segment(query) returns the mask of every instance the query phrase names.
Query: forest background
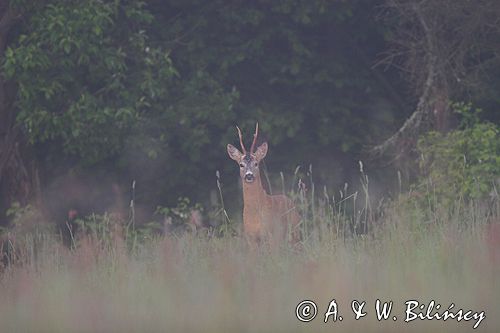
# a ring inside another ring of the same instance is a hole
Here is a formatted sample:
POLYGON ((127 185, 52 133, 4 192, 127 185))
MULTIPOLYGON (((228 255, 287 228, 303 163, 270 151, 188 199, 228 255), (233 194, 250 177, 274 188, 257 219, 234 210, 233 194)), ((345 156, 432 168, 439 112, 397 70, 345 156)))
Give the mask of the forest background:
POLYGON ((375 200, 415 188, 432 174, 444 196, 489 197, 495 193, 500 173, 499 107, 500 65, 500 3, 492 0, 404 1, 397 0, 363 1, 280 0, 274 1, 170 0, 166 1, 94 0, 83 1, 53 0, 0 0, 0 226, 7 226, 12 207, 36 206, 49 221, 60 223, 70 218, 113 209, 126 211, 132 198, 140 222, 158 219, 157 208, 200 203, 207 217, 218 213, 220 182, 230 216, 237 216, 242 203, 238 186, 238 167, 227 157, 226 144, 237 142, 235 125, 239 125, 248 141, 258 120, 260 127, 260 142, 267 140, 271 148, 265 163, 273 191, 281 190, 279 172, 285 174, 287 191, 295 188, 297 178, 312 179, 317 186, 341 190, 359 183, 359 160, 363 161, 375 200))

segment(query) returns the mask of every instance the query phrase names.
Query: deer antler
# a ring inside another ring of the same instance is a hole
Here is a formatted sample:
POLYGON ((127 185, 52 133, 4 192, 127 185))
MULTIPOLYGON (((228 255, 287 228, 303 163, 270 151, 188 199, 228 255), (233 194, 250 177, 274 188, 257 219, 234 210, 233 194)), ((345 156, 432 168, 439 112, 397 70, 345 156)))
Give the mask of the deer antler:
POLYGON ((243 155, 246 155, 246 149, 243 143, 242 135, 241 131, 237 125, 236 127, 238 132, 240 143, 243 153, 243 155))
POLYGON ((254 150, 256 141, 258 134, 258 121, 256 124, 256 127, 253 140, 250 151, 252 155, 254 152, 254 150))

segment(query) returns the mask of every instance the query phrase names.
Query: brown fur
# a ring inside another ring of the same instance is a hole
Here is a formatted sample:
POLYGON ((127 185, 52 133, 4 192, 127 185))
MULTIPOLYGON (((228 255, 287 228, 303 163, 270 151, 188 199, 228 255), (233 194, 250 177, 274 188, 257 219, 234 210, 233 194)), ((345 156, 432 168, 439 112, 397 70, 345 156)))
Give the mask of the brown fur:
POLYGON ((245 234, 255 240, 260 240, 264 237, 269 237, 275 240, 286 239, 290 232, 292 243, 296 243, 300 240, 298 226, 300 221, 300 217, 295 206, 291 200, 284 195, 268 195, 263 188, 261 182, 260 177, 257 177, 253 184, 248 184, 243 181, 243 195, 244 203, 243 216, 244 230, 245 234))
POLYGON ((290 233, 292 243, 296 244, 300 239, 299 227, 300 217, 295 206, 291 200, 284 195, 268 195, 262 186, 260 175, 259 166, 260 161, 266 156, 268 147, 266 142, 261 145, 253 152, 258 132, 258 126, 256 126, 256 131, 250 152, 247 152, 242 141, 241 132, 238 128, 238 131, 243 153, 233 146, 229 144, 227 150, 230 158, 236 161, 240 167, 240 174, 243 185, 243 195, 244 203, 243 216, 244 232, 250 238, 257 241, 264 238, 274 241, 285 240, 290 233), (249 180, 245 179, 249 174, 252 178, 249 180))

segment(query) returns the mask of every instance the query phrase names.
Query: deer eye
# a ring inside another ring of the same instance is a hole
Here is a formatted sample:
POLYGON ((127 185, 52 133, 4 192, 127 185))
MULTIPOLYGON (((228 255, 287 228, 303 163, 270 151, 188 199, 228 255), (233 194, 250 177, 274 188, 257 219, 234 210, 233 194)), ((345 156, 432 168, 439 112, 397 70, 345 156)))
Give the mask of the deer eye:
POLYGON ((254 162, 254 167, 257 167, 258 165, 258 163, 256 162, 254 162))
POLYGON ((242 163, 241 163, 238 165, 242 168, 244 168, 245 165, 242 163))

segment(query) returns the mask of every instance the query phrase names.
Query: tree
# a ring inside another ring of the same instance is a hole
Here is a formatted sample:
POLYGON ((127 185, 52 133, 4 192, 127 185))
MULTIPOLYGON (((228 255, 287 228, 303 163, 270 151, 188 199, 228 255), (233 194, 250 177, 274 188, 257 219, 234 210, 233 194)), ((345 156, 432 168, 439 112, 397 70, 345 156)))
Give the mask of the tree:
POLYGON ((372 149, 372 153, 378 155, 388 152, 401 154, 415 148, 417 137, 430 129, 445 131, 450 128, 450 100, 468 99, 463 94, 471 95, 481 90, 488 79, 488 73, 491 69, 498 68, 500 61, 498 39, 500 28, 498 17, 500 13, 500 2, 492 0, 470 1, 466 0, 426 1, 387 0, 383 16, 392 27, 391 39, 393 47, 384 62, 397 66, 410 83, 418 100, 415 110, 396 133, 381 144, 372 149))
MULTIPOLYGON (((376 4, 362 1, 312 1, 290 0, 276 2, 258 1, 251 2, 205 1, 185 1, 152 2, 159 27, 153 30, 154 38, 162 41, 172 50, 171 57, 182 78, 189 82, 199 82, 198 76, 218 85, 223 91, 234 88, 239 97, 232 110, 220 119, 222 112, 210 111, 210 115, 225 122, 224 129, 212 146, 206 146, 209 154, 217 148, 220 154, 212 160, 220 161, 225 144, 236 139, 234 126, 237 121, 245 131, 251 132, 257 119, 274 153, 268 162, 277 166, 273 170, 290 170, 299 164, 318 163, 320 159, 329 159, 324 162, 324 180, 331 175, 331 167, 339 164, 340 156, 355 157, 366 142, 383 137, 397 105, 401 108, 402 98, 397 86, 388 79, 391 71, 384 73, 372 68, 372 59, 384 48, 383 31, 373 18, 376 4)), ((187 100, 191 95, 185 89, 187 100)))
MULTIPOLYGON (((219 168, 224 176, 234 171, 225 154, 225 145, 235 140, 234 125, 239 124, 245 130, 251 130, 258 119, 274 153, 268 162, 277 166, 273 170, 292 170, 297 165, 324 160, 323 181, 331 177, 331 165, 338 166, 341 155, 346 161, 346 169, 352 169, 348 162, 357 156, 364 143, 384 135, 396 109, 404 104, 397 84, 391 82, 389 74, 373 69, 371 59, 384 48, 384 29, 373 18, 375 4, 364 2, 287 0, 278 2, 181 1, 91 1, 46 0, 41 2, 24 1, 18 5, 23 17, 5 53, 3 71, 16 85, 14 115, 20 131, 36 149, 36 159, 45 171, 59 165, 78 165, 86 170, 107 169, 108 174, 118 174, 126 185, 133 179, 137 180, 138 199, 152 203, 176 202, 178 197, 185 196, 206 201, 208 189, 214 188, 214 174, 219 168)), ((41 183, 47 183, 54 174, 45 172, 41 183)))
POLYGON ((87 163, 95 163, 119 150, 123 144, 124 136, 130 131, 131 127, 165 91, 167 82, 176 74, 166 51, 149 46, 144 28, 153 18, 143 7, 145 3, 133 1, 97 1, 52 1, 30 12, 29 24, 22 31, 16 44, 6 50, 4 65, 4 72, 7 78, 16 80, 18 91, 17 107, 19 111, 16 116, 18 123, 22 124, 31 143, 53 140, 60 145, 65 153, 78 155, 87 163))
MULTIPOLYGON (((35 166, 27 159, 22 132, 16 122, 16 117, 15 110, 13 106, 16 92, 14 84, 4 73, 0 73, 0 209, 9 206, 11 202, 16 201, 26 204, 38 187, 37 180, 37 174, 35 166)), ((16 8, 8 1, 0 1, 0 59, 4 61, 4 54, 8 44, 9 38, 16 23, 18 23, 21 16, 20 11, 16 8)))
MULTIPOLYGON (((8 101, 2 103, 1 122, 3 126, 4 146, 1 157, 0 174, 4 191, 8 191, 24 183, 30 183, 30 176, 21 170, 26 169, 18 156, 19 142, 28 141, 38 147, 38 158, 42 161, 60 158, 61 149, 66 155, 77 156, 83 165, 91 165, 116 154, 124 145, 125 138, 133 127, 165 91, 167 84, 176 74, 167 53, 160 48, 149 45, 144 29, 154 19, 144 8, 144 3, 135 1, 54 1, 37 2, 21 1, 14 3, 4 3, 4 26, 12 27, 15 17, 24 19, 17 29, 15 41, 7 47, 5 42, 7 31, 1 35, 4 49, 3 66, 3 77, 16 85, 8 101), (23 182, 8 183, 7 179, 17 179, 25 173, 23 182)), ((20 195, 13 193, 9 201, 19 200, 20 195)), ((30 190, 26 189, 21 198, 28 198, 30 190)), ((5 101, 5 82, 2 97, 5 101)))

